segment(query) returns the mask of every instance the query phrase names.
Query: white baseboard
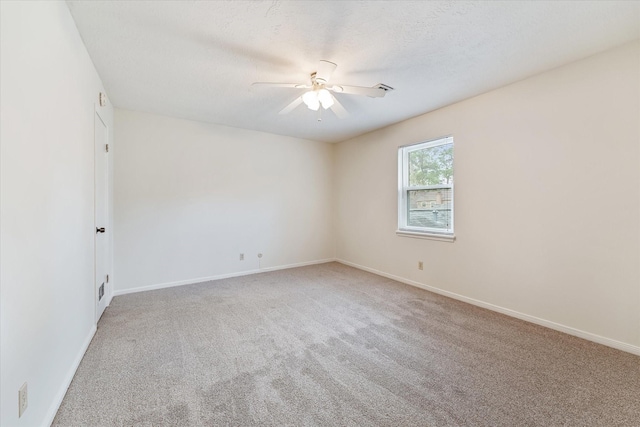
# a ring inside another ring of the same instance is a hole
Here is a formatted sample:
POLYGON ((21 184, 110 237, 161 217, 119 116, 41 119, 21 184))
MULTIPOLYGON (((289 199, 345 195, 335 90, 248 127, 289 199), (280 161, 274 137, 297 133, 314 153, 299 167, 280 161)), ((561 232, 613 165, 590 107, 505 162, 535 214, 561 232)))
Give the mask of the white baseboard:
POLYGON ((210 281, 243 276, 279 270, 306 266, 310 265, 321 264, 335 261, 335 259, 331 258, 329 259, 325 259, 298 263, 257 269, 218 275, 163 283, 119 290, 114 290, 114 296, 118 296, 127 294, 161 289, 178 286, 188 285, 210 281))
POLYGON ((640 356, 640 347, 634 345, 608 338, 567 326, 526 314, 451 292, 377 270, 340 259, 335 259, 339 263, 407 284, 458 300, 516 318, 536 324, 610 347, 640 356))
POLYGON ((97 330, 96 325, 93 325, 89 332, 89 333, 81 347, 71 367, 67 373, 61 388, 60 389, 50 407, 45 418, 45 423, 42 425, 50 426, 52 423, 57 413, 69 387, 82 360, 97 330))

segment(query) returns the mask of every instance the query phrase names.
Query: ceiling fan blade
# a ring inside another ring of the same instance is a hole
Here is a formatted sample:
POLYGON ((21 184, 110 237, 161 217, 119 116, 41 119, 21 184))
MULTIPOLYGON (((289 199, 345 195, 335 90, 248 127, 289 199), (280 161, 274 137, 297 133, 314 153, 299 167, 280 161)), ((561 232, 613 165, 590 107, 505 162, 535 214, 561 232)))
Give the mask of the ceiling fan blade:
POLYGON ((337 68, 337 64, 325 60, 321 60, 318 65, 315 78, 318 83, 322 84, 326 84, 329 80, 333 72, 337 68))
POLYGON ((344 85, 335 85, 326 88, 337 93, 341 93, 359 95, 363 95, 371 97, 384 97, 386 93, 384 89, 373 87, 348 86, 344 85))
POLYGON ((287 114, 297 107, 298 106, 303 102, 302 97, 298 97, 292 102, 280 111, 278 114, 283 115, 287 114))
POLYGON ((310 85, 291 83, 282 83, 260 82, 255 82, 250 86, 261 87, 271 87, 288 88, 307 89, 312 87, 310 85))
POLYGON ((337 99, 335 96, 331 95, 331 96, 333 100, 333 104, 330 108, 336 115, 339 119, 343 119, 347 117, 349 114, 339 101, 337 99))

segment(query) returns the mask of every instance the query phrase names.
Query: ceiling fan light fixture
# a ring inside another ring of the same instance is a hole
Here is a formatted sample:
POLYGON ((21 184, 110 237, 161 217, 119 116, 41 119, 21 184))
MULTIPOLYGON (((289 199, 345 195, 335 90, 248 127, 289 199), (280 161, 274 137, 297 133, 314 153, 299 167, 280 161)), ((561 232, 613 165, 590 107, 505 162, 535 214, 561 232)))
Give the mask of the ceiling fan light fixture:
POLYGON ((314 111, 317 111, 320 105, 320 101, 319 101, 317 92, 315 91, 309 91, 302 96, 302 99, 305 104, 310 109, 314 111))
POLYGON ((326 109, 330 108, 334 103, 333 99, 331 95, 328 90, 323 88, 319 90, 317 96, 318 100, 322 105, 323 108, 326 109))

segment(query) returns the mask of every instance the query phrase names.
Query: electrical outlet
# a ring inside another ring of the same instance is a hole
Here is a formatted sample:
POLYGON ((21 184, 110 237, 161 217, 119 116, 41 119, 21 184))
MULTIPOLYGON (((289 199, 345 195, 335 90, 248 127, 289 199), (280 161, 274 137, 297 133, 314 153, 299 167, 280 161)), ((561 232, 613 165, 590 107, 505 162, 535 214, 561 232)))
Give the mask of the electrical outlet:
POLYGON ((239 257, 240 261, 243 261, 244 259, 244 253, 240 253, 239 257))
POLYGON ((21 417, 26 410, 28 405, 28 396, 27 383, 25 382, 19 390, 19 417, 21 417))
POLYGON ((424 262, 420 261, 418 263, 418 268, 419 270, 423 270, 423 263, 424 262))

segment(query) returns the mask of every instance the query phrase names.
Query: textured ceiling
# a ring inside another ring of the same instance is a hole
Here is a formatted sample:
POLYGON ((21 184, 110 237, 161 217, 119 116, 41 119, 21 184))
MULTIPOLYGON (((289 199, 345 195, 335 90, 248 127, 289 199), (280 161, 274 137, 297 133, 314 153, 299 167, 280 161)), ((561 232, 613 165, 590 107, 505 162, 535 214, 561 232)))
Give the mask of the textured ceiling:
POLYGON ((123 108, 329 142, 340 141, 418 115, 624 43, 640 37, 640 2, 596 1, 431 2, 382 1, 71 1, 67 2, 84 41, 114 105, 123 108), (382 82, 396 89, 379 99, 342 94, 336 95, 351 115, 341 121, 327 110, 319 123, 316 113, 301 106, 285 117, 276 113, 302 93, 298 89, 250 88, 252 81, 305 83, 321 58, 339 64, 330 82, 369 87, 382 82))

